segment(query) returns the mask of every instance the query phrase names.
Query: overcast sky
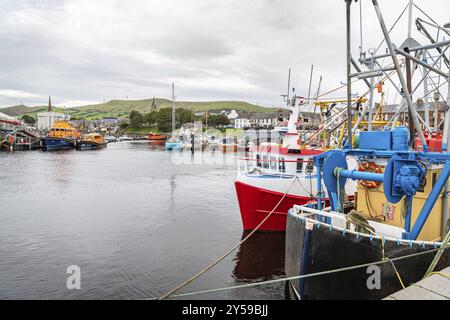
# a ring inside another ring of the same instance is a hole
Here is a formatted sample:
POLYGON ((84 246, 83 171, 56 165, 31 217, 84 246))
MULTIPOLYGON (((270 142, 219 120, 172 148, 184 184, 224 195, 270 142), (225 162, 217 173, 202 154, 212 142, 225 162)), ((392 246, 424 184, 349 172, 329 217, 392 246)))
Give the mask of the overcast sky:
MULTIPOLYGON (((293 68, 292 82, 300 95, 307 95, 310 65, 315 64, 313 88, 315 92, 319 76, 323 75, 322 91, 334 88, 345 80, 345 0, 216 0, 94 0, 0 0, 0 107, 23 103, 29 105, 46 104, 50 94, 55 104, 68 107, 114 99, 141 99, 155 96, 170 98, 170 82, 175 82, 177 100, 240 100, 272 106, 282 105, 280 94, 286 92, 288 67, 293 68)), ((364 48, 376 47, 382 38, 371 1, 363 0, 364 48)), ((414 1, 441 24, 450 21, 449 0, 414 1)), ((379 0, 387 24, 391 25, 406 5, 407 1, 379 0)), ((353 34, 354 54, 358 57, 359 33, 359 2, 352 7, 354 30, 353 34)), ((406 37, 406 16, 399 22, 400 27, 393 32, 393 41, 399 45, 406 37)), ((427 43, 416 31, 415 37, 419 42, 427 43)), ((364 92, 364 86, 356 86, 354 92, 364 92)))

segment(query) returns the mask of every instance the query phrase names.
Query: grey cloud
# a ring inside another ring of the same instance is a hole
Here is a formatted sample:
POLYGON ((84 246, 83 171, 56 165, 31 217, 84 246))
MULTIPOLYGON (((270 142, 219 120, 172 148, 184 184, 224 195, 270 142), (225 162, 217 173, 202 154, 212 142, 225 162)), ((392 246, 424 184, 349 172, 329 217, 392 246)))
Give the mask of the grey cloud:
MULTIPOLYGON (((282 105, 280 94, 286 90, 287 68, 293 67, 293 83, 300 94, 306 95, 310 65, 315 64, 314 88, 320 75, 324 76, 322 92, 335 87, 345 80, 345 6, 343 1, 269 0, 229 1, 135 0, 130 1, 108 0, 63 0, 59 1, 3 0, 0 10, 0 90, 16 90, 44 97, 51 94, 56 102, 82 100, 96 102, 106 99, 130 97, 138 99, 155 96, 170 97, 170 82, 176 81, 179 100, 216 100, 220 99, 243 100, 250 102, 263 101, 269 105, 282 105)), ((366 48, 377 45, 382 36, 369 1, 364 1, 364 44, 366 48)), ((417 4, 421 6, 441 23, 450 19, 444 11, 435 9, 446 5, 444 0, 430 2, 416 0, 417 4)), ((407 1, 379 1, 387 22, 392 23, 407 1)), ((0 96, 0 105, 5 106, 21 102, 46 104, 33 98, 0 96)), ((355 4, 353 12, 354 55, 358 55, 358 9, 355 4)), ((392 35, 397 43, 405 38, 404 27, 392 35)), ((363 91, 365 86, 355 86, 355 91, 363 91)))

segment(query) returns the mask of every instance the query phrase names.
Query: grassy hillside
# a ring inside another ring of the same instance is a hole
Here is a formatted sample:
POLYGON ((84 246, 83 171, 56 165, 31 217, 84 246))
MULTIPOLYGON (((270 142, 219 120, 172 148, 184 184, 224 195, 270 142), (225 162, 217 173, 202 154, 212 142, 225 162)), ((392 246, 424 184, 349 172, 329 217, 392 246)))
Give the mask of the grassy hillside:
MULTIPOLYGON (((64 109, 53 107, 54 111, 69 113, 72 117, 90 119, 97 119, 107 116, 126 117, 133 109, 142 113, 149 113, 152 102, 152 99, 146 99, 144 100, 112 100, 104 103, 64 109)), ((236 101, 220 101, 194 102, 180 101, 176 103, 176 108, 186 108, 195 111, 213 110, 234 109, 238 111, 253 112, 270 112, 274 109, 257 106, 246 102, 236 101)), ((20 116, 27 114, 34 116, 39 112, 46 111, 48 107, 28 107, 21 105, 0 109, 0 111, 11 116, 20 116)), ((172 106, 172 101, 165 99, 154 99, 158 109, 172 106)))
POLYGON ((20 116, 24 114, 27 114, 41 109, 45 107, 28 107, 24 105, 15 105, 17 106, 13 106, 5 108, 0 109, 0 113, 1 112, 13 117, 20 116))

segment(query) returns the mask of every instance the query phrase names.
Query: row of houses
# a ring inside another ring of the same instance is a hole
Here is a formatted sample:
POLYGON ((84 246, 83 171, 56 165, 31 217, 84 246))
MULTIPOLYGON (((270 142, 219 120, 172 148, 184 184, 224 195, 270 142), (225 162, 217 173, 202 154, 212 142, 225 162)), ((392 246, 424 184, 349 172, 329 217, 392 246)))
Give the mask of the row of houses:
POLYGON ((240 129, 253 128, 273 128, 279 126, 287 125, 290 113, 288 110, 278 110, 278 112, 268 113, 256 113, 240 115, 234 119, 234 128, 240 129))

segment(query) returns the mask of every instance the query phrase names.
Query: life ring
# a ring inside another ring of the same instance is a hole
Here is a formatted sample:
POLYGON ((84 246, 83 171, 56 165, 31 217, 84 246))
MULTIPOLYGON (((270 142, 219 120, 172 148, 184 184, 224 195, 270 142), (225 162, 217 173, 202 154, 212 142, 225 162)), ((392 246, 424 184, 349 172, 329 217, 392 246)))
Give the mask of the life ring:
MULTIPOLYGON (((376 173, 382 173, 380 166, 379 166, 372 162, 361 162, 358 166, 358 171, 376 173)), ((373 181, 361 180, 357 183, 362 186, 368 189, 374 189, 378 188, 381 183, 379 182, 373 181)))

